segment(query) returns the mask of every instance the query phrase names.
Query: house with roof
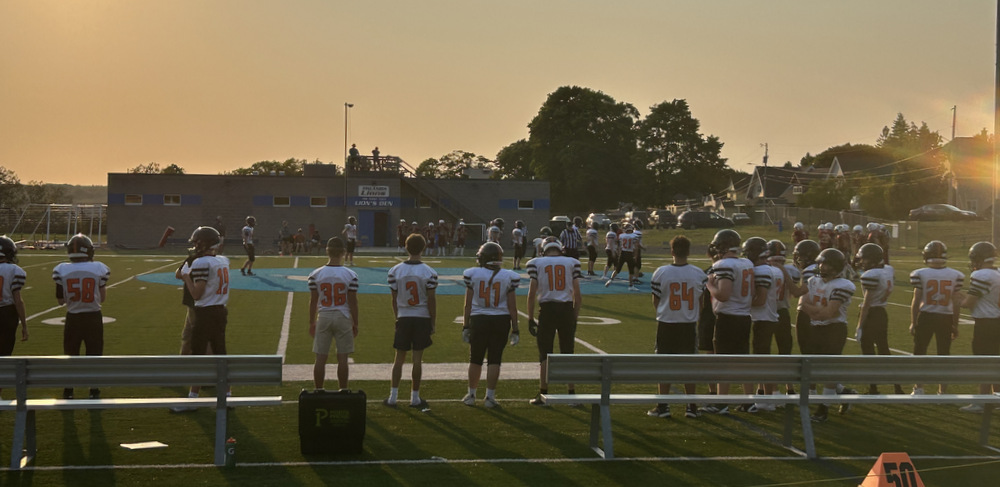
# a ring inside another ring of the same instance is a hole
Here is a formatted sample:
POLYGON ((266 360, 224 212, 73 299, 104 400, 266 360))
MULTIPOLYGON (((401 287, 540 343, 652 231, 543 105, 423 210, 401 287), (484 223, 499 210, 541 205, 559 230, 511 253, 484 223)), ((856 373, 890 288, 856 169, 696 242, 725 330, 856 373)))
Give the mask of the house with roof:
POLYGON ((802 194, 806 192, 810 183, 818 179, 825 179, 830 177, 828 172, 805 169, 794 169, 781 167, 757 166, 751 175, 745 191, 746 206, 794 206, 802 194))

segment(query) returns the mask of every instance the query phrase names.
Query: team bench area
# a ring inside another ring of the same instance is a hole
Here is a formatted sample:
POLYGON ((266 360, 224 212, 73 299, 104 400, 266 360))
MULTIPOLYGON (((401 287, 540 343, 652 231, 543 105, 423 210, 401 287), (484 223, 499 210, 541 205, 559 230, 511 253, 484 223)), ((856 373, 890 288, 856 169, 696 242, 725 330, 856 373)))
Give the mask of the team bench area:
POLYGON ((193 408, 214 407, 216 411, 215 446, 215 465, 224 465, 228 411, 231 407, 281 405, 281 396, 226 396, 230 386, 281 385, 282 371, 281 355, 186 356, 72 356, 0 357, 0 388, 16 390, 16 399, 0 401, 0 410, 15 411, 14 437, 11 452, 10 469, 22 468, 34 458, 36 451, 36 429, 35 412, 47 410, 78 410, 140 408, 193 408), (215 396, 194 398, 182 397, 143 397, 84 399, 65 399, 29 398, 31 390, 45 389, 105 387, 174 387, 191 385, 214 386, 215 396))
MULTIPOLYGON (((614 404, 697 403, 728 404, 772 404, 797 405, 806 457, 817 458, 809 406, 819 404, 979 404, 984 406, 979 444, 988 446, 992 409, 1000 400, 999 394, 865 395, 855 394, 825 395, 809 394, 810 384, 838 383, 847 384, 991 384, 1000 382, 1000 356, 925 356, 719 355, 585 354, 575 355, 551 354, 548 358, 548 384, 600 384, 601 394, 545 394, 546 404, 591 404, 590 447, 607 460, 614 457, 610 407, 614 404), (707 395, 612 393, 612 386, 618 384, 647 384, 668 383, 680 386, 686 383, 706 384, 716 382, 736 384, 747 383, 795 384, 800 394, 784 395, 707 395)), ((792 450, 792 434, 795 421, 795 408, 785 407, 783 445, 792 450)))

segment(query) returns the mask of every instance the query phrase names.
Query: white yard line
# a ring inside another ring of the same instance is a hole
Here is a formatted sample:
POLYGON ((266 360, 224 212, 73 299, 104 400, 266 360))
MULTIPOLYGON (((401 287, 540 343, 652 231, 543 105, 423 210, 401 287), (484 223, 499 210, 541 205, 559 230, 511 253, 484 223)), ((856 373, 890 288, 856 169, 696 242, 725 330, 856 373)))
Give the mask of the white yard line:
MULTIPOLYGON (((106 286, 106 288, 112 288, 116 286, 130 281, 136 277, 143 275, 152 273, 165 268, 177 265, 182 261, 175 262, 172 262, 162 266, 131 276, 125 279, 106 286)), ((29 321, 40 316, 42 316, 56 310, 63 308, 63 306, 59 305, 45 310, 26 317, 26 321, 29 321)))
MULTIPOLYGON (((277 350, 276 354, 282 356, 282 363, 284 365, 290 329, 291 316, 293 303, 294 292, 289 292, 287 296, 286 305, 284 312, 281 331, 277 350)), ((293 268, 297 268, 299 263, 299 257, 296 256, 293 264, 293 268)))
MULTIPOLYGON (((600 354, 606 354, 608 353, 587 342, 583 340, 578 337, 575 337, 575 342, 576 342, 587 348, 595 353, 600 354)), ((518 314, 526 318, 530 318, 526 313, 519 310, 518 314)))

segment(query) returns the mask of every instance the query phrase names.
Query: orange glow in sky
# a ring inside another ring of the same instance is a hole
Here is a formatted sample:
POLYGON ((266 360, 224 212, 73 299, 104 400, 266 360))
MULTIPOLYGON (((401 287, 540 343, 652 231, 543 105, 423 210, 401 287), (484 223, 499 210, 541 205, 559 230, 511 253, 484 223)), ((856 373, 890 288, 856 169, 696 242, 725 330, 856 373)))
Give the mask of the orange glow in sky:
POLYGON ((412 164, 459 149, 493 158, 505 145, 528 136, 527 125, 550 92, 563 85, 582 85, 635 105, 644 115, 652 104, 677 98, 687 99, 704 133, 719 136, 731 166, 745 172, 764 155, 760 143, 769 143, 771 164, 792 161, 842 143, 872 143, 898 112, 950 137, 952 106, 958 105, 958 135, 973 135, 985 127, 992 131, 996 8, 995 1, 883 0, 767 0, 629 0, 381 1, 55 0, 0 1, 0 165, 15 171, 21 180, 106 185, 106 175, 150 162, 181 165, 187 172, 214 174, 271 159, 341 160, 344 150, 344 102, 351 102, 350 139, 365 154, 377 145, 383 155, 397 155, 412 164))

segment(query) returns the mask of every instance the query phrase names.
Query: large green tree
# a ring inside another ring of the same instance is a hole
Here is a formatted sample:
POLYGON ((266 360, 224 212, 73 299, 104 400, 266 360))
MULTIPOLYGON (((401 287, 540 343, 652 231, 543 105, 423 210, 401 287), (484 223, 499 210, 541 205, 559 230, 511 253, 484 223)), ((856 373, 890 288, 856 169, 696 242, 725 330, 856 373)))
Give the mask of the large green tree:
POLYGON ((26 200, 26 194, 19 178, 13 170, 8 169, 4 166, 0 166, 0 207, 7 208, 16 208, 22 205, 26 200))
POLYGON ((550 94, 528 126, 530 133, 528 142, 532 155, 531 169, 536 177, 549 181, 552 207, 557 212, 582 212, 589 209, 617 206, 618 201, 632 199, 635 179, 638 175, 633 158, 636 148, 634 125, 638 118, 638 112, 631 104, 620 103, 604 93, 576 86, 559 87, 550 94))
POLYGON ((423 161, 416 169, 416 176, 449 179, 467 178, 464 170, 474 168, 493 171, 496 167, 494 163, 485 157, 466 151, 456 150, 437 159, 430 158, 423 161))
POLYGON ((721 153, 723 143, 715 136, 705 136, 699 132, 700 122, 692 116, 688 103, 682 99, 676 99, 670 102, 664 102, 652 107, 650 113, 638 124, 637 131, 638 148, 635 158, 646 177, 640 178, 646 190, 642 192, 644 197, 639 202, 661 207, 677 198, 697 197, 722 191, 729 182, 728 177, 731 171, 721 153))
POLYGON ((289 158, 283 162, 275 161, 259 161, 246 168, 241 168, 223 173, 230 175, 254 175, 255 172, 260 175, 267 175, 272 171, 279 174, 282 170, 286 176, 299 176, 303 175, 304 167, 307 161, 303 159, 301 160, 293 158, 289 158))
POLYGON ((532 167, 533 155, 530 144, 526 139, 521 139, 501 149, 497 156, 496 164, 497 169, 494 173, 493 177, 497 179, 514 179, 523 180, 534 179, 535 175, 534 171, 532 167))

